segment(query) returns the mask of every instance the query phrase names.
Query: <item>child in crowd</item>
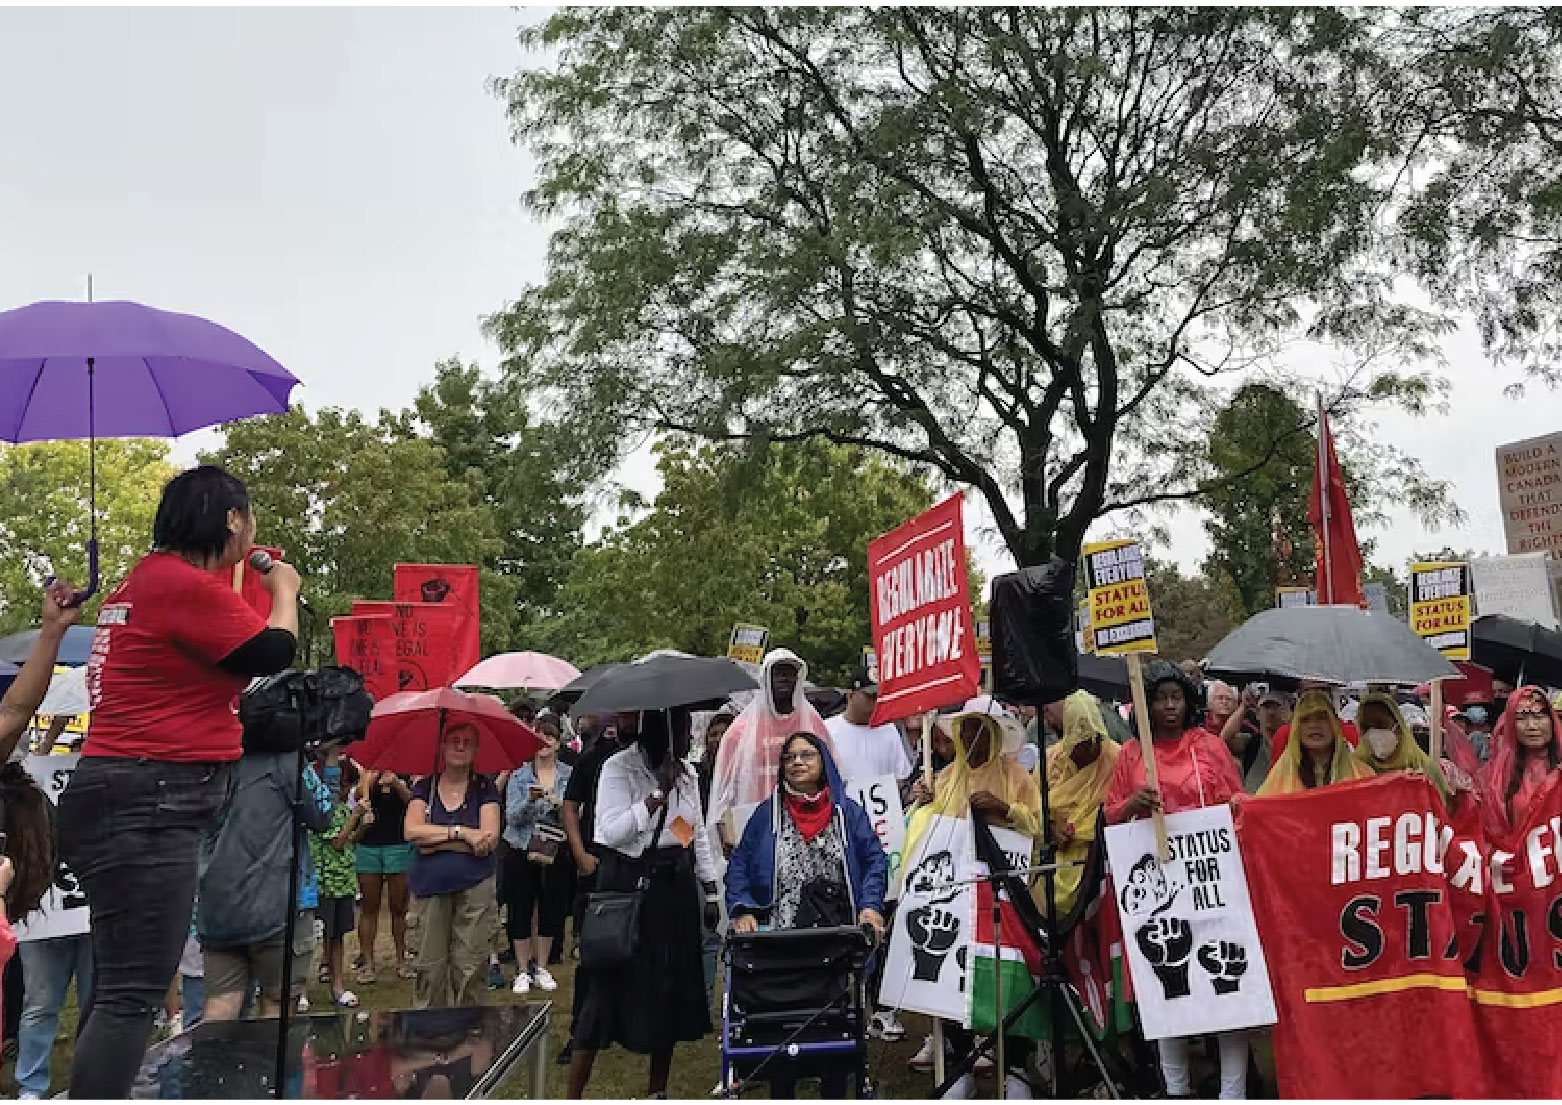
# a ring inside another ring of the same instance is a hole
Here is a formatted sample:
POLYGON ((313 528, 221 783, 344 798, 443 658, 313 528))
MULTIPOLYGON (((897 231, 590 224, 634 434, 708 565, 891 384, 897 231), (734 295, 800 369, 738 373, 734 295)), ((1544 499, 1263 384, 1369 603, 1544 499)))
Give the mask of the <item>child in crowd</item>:
POLYGON ((335 1003, 344 1008, 358 1007, 359 999, 345 984, 344 942, 347 934, 355 930, 355 905, 358 886, 356 871, 356 844, 373 822, 372 805, 355 800, 354 790, 357 773, 350 761, 340 756, 339 750, 333 750, 317 768, 322 782, 336 802, 329 827, 324 833, 310 833, 310 851, 319 886, 317 914, 323 925, 323 952, 324 972, 335 1003))

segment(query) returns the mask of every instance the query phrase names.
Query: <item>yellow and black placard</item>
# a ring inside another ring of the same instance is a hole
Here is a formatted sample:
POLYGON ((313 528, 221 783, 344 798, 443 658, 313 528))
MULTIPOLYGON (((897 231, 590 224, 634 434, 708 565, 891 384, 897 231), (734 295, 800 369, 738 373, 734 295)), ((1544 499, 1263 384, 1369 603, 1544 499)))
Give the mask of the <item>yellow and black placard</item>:
POLYGON ((739 623, 734 625, 729 642, 728 658, 755 664, 762 663, 768 641, 768 628, 749 624, 739 623))
POLYGON ((1471 571, 1467 562, 1423 562, 1411 564, 1410 619, 1413 630, 1449 660, 1469 660, 1471 656, 1471 571))
POLYGON ((1157 651, 1155 628, 1146 578, 1142 546, 1137 540, 1115 540, 1084 545, 1082 551, 1090 617, 1087 637, 1096 655, 1116 655, 1157 651))

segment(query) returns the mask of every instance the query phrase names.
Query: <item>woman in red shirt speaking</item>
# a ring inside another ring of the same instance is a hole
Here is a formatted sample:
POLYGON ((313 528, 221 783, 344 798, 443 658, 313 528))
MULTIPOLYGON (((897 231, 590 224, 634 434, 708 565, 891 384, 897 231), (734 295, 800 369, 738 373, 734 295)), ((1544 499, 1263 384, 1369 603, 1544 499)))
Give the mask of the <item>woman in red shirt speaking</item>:
POLYGON ((182 473, 166 485, 154 520, 153 551, 138 562, 101 608, 88 667, 90 725, 80 764, 59 803, 60 847, 89 899, 95 980, 72 1062, 71 1098, 128 1098, 152 1031, 154 1017, 177 969, 189 924, 197 882, 199 838, 227 800, 232 764, 241 756, 241 728, 232 704, 252 677, 277 673, 290 665, 296 650, 298 574, 287 564, 276 563, 263 579, 273 601, 269 623, 242 599, 232 585, 232 571, 254 547, 255 519, 243 483, 219 467, 203 466, 182 473))

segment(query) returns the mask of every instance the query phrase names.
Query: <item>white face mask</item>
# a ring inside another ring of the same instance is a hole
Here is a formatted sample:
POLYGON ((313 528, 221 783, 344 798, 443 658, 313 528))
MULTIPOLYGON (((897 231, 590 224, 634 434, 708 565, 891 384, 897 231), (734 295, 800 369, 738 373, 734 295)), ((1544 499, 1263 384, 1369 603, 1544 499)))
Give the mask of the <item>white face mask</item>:
POLYGON ((1399 734, 1393 730, 1378 728, 1365 730, 1363 736, 1375 757, 1381 760, 1389 758, 1397 747, 1399 740, 1399 734))

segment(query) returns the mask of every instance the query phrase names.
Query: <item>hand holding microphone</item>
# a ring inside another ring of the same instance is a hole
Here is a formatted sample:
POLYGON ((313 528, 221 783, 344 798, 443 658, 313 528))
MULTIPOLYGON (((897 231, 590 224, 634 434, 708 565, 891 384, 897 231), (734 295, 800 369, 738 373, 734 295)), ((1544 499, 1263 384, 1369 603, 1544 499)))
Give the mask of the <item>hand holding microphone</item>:
POLYGON ((249 553, 248 564, 261 577, 263 584, 275 600, 286 602, 298 600, 301 587, 301 577, 295 568, 285 562, 274 560, 265 550, 257 548, 249 553))

